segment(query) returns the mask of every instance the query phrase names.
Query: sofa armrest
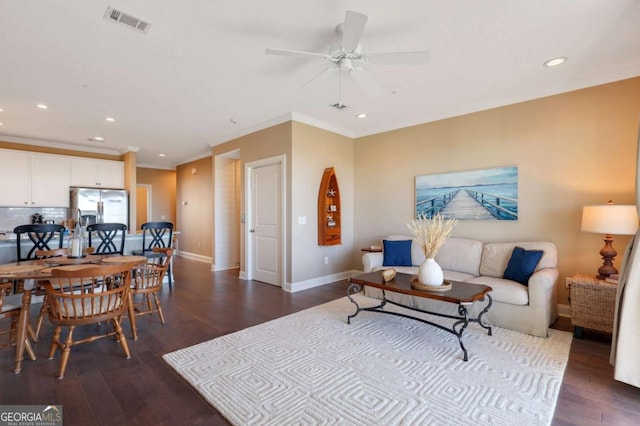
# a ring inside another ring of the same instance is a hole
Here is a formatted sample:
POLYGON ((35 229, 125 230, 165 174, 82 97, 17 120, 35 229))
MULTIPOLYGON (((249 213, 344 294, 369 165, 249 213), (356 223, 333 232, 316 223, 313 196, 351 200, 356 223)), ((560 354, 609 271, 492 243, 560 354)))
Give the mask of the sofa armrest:
POLYGON ((373 252, 369 253, 366 253, 362 255, 363 271, 366 272, 370 272, 374 270, 374 268, 379 267, 383 265, 383 254, 380 252, 373 252))
POLYGON ((554 268, 546 268, 537 271, 530 277, 528 282, 529 296, 529 302, 530 306, 547 306, 551 296, 555 295, 555 288, 559 273, 558 269, 554 268))

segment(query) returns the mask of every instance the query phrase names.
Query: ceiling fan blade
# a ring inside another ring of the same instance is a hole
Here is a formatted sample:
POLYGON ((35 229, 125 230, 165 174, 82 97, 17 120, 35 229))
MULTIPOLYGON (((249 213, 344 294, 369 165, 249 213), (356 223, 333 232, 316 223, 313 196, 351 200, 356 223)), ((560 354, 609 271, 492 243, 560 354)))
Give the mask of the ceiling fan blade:
POLYGON ((360 13, 348 10, 345 16, 345 20, 342 29, 342 49, 346 51, 355 51, 357 47, 368 18, 367 16, 360 13))
POLYGON ((323 70, 319 73, 296 89, 296 91, 300 91, 302 90, 313 82, 317 79, 332 71, 338 69, 334 66, 333 66, 323 70))
POLYGON ((265 51, 266 54, 278 55, 285 56, 302 58, 309 59, 329 59, 330 57, 329 55, 325 54, 310 52, 292 50, 273 48, 266 48, 265 51))
POLYGON ((350 70, 350 75, 354 80, 359 87, 370 97, 376 97, 380 96, 384 93, 382 89, 376 80, 372 76, 372 75, 363 69, 358 67, 356 67, 350 70))
POLYGON ((427 51, 414 51, 412 52, 396 52, 376 53, 372 53, 364 55, 368 63, 379 65, 425 65, 429 62, 430 56, 427 51))

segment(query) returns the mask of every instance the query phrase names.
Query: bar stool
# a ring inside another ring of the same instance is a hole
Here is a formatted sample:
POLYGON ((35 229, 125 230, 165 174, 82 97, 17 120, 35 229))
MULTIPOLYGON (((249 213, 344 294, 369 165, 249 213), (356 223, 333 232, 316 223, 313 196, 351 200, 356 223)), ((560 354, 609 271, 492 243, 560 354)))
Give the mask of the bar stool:
MULTIPOLYGON (((133 250, 132 254, 137 255, 141 255, 151 259, 160 257, 164 257, 164 253, 152 251, 155 248, 171 248, 173 240, 173 231, 174 225, 170 222, 149 222, 141 224, 141 228, 143 232, 142 243, 142 250, 133 250)), ((172 280, 171 263, 169 263, 168 270, 168 279, 170 288, 172 288, 172 280)))
POLYGON ((124 255, 124 250, 127 225, 120 223, 101 223, 88 225, 86 228, 88 235, 89 246, 93 248, 95 243, 96 245, 94 254, 115 254, 124 255))

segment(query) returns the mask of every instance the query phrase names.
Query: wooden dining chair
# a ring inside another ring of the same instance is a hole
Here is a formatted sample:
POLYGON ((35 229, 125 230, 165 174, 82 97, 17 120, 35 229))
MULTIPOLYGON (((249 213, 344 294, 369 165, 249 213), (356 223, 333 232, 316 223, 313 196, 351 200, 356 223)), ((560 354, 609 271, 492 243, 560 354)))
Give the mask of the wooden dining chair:
POLYGON ((100 223, 88 225, 86 229, 88 236, 89 247, 95 247, 95 254, 114 254, 124 255, 125 237, 126 237, 127 225, 120 223, 100 223))
MULTIPOLYGON (((18 294, 5 294, 13 287, 13 283, 9 282, 0 283, 0 320, 9 319, 10 321, 9 328, 4 328, 0 329, 0 335, 4 336, 8 334, 8 338, 4 341, 0 342, 0 348, 13 347, 16 345, 17 329, 22 302, 22 295, 18 294)), ((36 359, 34 350, 28 338, 25 338, 25 347, 30 358, 32 361, 36 359)))
MULTIPOLYGON (((38 342, 39 335, 48 307, 46 296, 45 294, 37 320, 35 330, 29 325, 28 331, 31 338, 34 342, 38 342)), ((35 253, 36 258, 41 259, 49 259, 57 257, 68 256, 70 251, 65 247, 52 250, 36 250, 35 253)), ((92 247, 87 247, 83 249, 83 255, 88 255, 93 253, 95 249, 92 247)), ((44 282, 40 280, 40 284, 36 288, 36 297, 39 296, 40 289, 43 288, 44 282)), ((37 303, 37 300, 35 303, 32 298, 32 304, 37 303)))
MULTIPOLYGON (((172 247, 173 241, 173 231, 174 225, 170 222, 145 222, 141 226, 143 233, 141 250, 133 250, 131 254, 138 255, 142 255, 148 258, 156 258, 161 257, 164 255, 153 251, 154 248, 165 248, 172 247)), ((169 263, 168 272, 167 270, 170 289, 172 286, 172 281, 171 266, 169 263)))
POLYGON ((128 313, 133 339, 137 340, 136 316, 147 315, 157 313, 162 324, 166 324, 158 294, 162 288, 163 279, 168 269, 173 251, 171 248, 156 248, 152 249, 154 253, 162 254, 162 257, 152 258, 150 262, 134 268, 132 280, 131 290, 129 295, 130 301, 128 309, 128 313), (143 300, 137 301, 135 296, 141 296, 136 298, 143 300))
POLYGON ((53 358, 57 349, 61 350, 61 358, 58 376, 59 380, 64 377, 72 346, 83 343, 87 343, 105 337, 115 335, 127 359, 131 358, 130 353, 121 325, 121 318, 126 311, 129 303, 129 293, 131 285, 131 269, 133 265, 129 263, 107 265, 77 265, 53 268, 51 272, 52 276, 49 282, 44 283, 49 309, 49 319, 55 326, 49 353, 49 359, 53 358), (73 334, 76 327, 91 324, 98 324, 103 322, 111 322, 113 330, 83 338, 79 340, 74 340, 73 334), (90 292, 85 292, 77 288, 77 282, 93 282, 98 287, 90 292), (64 341, 61 337, 62 327, 68 327, 68 334, 64 341))

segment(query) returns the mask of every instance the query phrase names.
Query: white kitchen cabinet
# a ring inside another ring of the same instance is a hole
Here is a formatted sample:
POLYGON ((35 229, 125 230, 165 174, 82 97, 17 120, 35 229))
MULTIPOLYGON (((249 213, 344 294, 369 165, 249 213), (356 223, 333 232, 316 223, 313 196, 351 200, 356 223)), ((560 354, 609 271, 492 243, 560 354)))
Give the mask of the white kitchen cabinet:
POLYGON ((71 160, 71 186, 82 187, 91 187, 120 189, 124 188, 124 163, 120 161, 73 157, 71 160))
POLYGON ((0 206, 13 207, 69 207, 69 167, 70 163, 68 157, 56 155, 51 155, 12 150, 0 150, 0 156, 4 163, 3 170, 5 177, 0 185, 0 206))
POLYGON ((31 182, 31 198, 34 206, 43 207, 69 207, 70 197, 69 192, 70 172, 70 161, 68 157, 57 155, 35 154, 30 154, 31 182))
POLYGON ((31 206, 30 191, 30 183, 29 156, 27 152, 10 150, 0 150, 0 158, 3 164, 2 171, 3 177, 0 183, 0 205, 8 207, 24 207, 31 206))

